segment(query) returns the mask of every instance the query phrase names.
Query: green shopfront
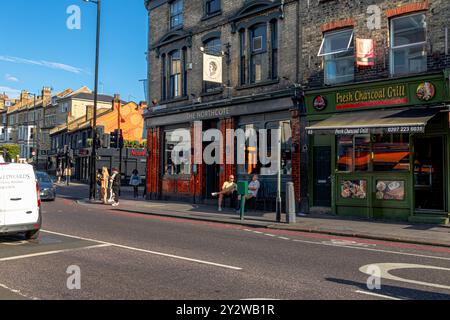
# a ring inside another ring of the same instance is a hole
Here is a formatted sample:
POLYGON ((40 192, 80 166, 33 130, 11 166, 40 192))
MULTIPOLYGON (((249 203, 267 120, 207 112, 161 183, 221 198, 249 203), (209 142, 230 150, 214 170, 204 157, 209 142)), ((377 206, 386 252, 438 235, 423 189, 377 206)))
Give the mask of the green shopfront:
POLYGON ((450 160, 449 75, 448 71, 443 73, 349 85, 305 92, 308 125, 306 129, 309 136, 309 161, 308 192, 311 207, 330 207, 333 213, 344 216, 354 216, 367 218, 438 223, 448 223, 450 198, 450 160))

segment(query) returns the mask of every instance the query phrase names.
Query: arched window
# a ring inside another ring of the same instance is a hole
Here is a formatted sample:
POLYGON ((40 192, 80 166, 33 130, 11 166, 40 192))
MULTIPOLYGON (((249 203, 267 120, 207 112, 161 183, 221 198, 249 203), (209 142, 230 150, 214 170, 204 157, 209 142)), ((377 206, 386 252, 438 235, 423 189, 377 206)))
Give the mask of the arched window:
POLYGON ((268 54, 267 49, 267 27, 264 23, 263 25, 258 25, 254 27, 250 30, 250 83, 256 83, 268 80, 269 76, 268 68, 269 64, 268 54))
POLYGON ((278 75, 278 29, 277 20, 274 19, 269 22, 260 23, 252 26, 247 29, 242 29, 239 31, 240 43, 240 82, 242 86, 247 83, 254 84, 277 79, 278 75))
POLYGON ((174 99, 172 98, 177 98, 182 96, 182 75, 183 71, 182 64, 182 56, 180 50, 173 50, 169 55, 169 84, 170 82, 169 88, 170 92, 169 93, 169 98, 174 99))

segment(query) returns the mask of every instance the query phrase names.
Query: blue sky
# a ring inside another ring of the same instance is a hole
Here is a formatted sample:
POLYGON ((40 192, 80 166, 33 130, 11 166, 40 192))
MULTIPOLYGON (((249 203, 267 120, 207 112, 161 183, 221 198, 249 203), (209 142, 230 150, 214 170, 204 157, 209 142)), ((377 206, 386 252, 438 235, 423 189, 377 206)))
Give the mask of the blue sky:
MULTIPOLYGON (((14 96, 20 89, 39 94, 43 86, 51 86, 56 92, 68 88, 76 89, 84 85, 94 90, 96 7, 94 3, 87 3, 81 0, 6 0, 0 2, 0 91, 14 96), (70 30, 67 26, 67 20, 71 15, 66 12, 70 5, 77 5, 81 10, 81 30, 70 30)), ((99 77, 100 83, 99 91, 108 94, 120 93, 123 100, 144 101, 143 85, 139 80, 146 78, 146 66, 145 53, 147 45, 147 13, 142 0, 102 0, 101 44, 99 77)))

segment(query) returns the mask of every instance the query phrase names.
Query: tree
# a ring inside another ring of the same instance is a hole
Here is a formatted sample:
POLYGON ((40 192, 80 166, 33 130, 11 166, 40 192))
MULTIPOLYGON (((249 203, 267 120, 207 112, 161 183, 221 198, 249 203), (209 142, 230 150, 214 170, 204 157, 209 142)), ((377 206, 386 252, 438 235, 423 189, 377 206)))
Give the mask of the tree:
POLYGON ((20 155, 20 146, 16 144, 6 144, 1 147, 3 151, 5 159, 5 161, 10 162, 14 159, 16 159, 17 156, 20 155))

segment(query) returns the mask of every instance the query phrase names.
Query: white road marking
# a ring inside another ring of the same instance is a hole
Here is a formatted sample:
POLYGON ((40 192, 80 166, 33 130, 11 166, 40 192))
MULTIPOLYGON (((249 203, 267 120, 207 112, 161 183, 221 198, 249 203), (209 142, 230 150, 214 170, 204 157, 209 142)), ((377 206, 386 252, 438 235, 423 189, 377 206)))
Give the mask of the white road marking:
POLYGON ((132 247, 113 243, 92 239, 75 236, 61 233, 54 232, 46 230, 40 230, 43 232, 51 234, 56 235, 87 241, 100 243, 114 247, 125 249, 133 251, 151 254, 181 260, 202 264, 220 267, 228 269, 237 270, 242 270, 242 268, 233 266, 216 263, 213 262, 196 259, 180 256, 169 254, 153 251, 132 247))
POLYGON ((290 240, 290 238, 284 237, 278 237, 279 239, 286 240, 290 240))
MULTIPOLYGON (((363 243, 359 243, 355 244, 356 242, 351 245, 343 245, 342 243, 330 241, 317 242, 297 239, 293 239, 292 241, 302 243, 317 245, 329 246, 336 247, 361 250, 385 253, 401 255, 418 257, 425 258, 436 259, 450 261, 450 258, 437 256, 433 256, 417 254, 401 252, 386 250, 381 249, 367 248, 363 243)), ((254 232, 254 231, 246 229, 242 229, 245 231, 254 232)), ((273 237, 277 237, 275 235, 264 234, 273 237)), ((350 240, 348 244, 353 243, 350 240)), ((282 238, 281 236, 277 238, 282 238)))
POLYGON ((77 251, 86 250, 105 247, 109 247, 112 245, 106 244, 99 244, 101 245, 96 245, 85 247, 69 249, 56 250, 36 253, 24 255, 9 257, 4 258, 0 258, 0 262, 10 261, 15 260, 24 259, 33 257, 44 256, 62 253, 77 251))
POLYGON ((376 244, 372 244, 359 242, 347 240, 333 239, 330 241, 323 241, 324 244, 331 244, 339 246, 348 246, 367 247, 376 247, 376 244))
POLYGON ((393 300, 403 300, 401 299, 385 295, 378 294, 371 292, 363 291, 359 290, 357 290, 354 292, 362 294, 369 295, 382 298, 393 300))
POLYGON ((425 258, 436 259, 450 261, 450 258, 437 256, 432 256, 424 255, 409 253, 392 251, 388 250, 376 249, 362 247, 346 246, 331 244, 321 243, 310 241, 303 240, 299 240, 295 239, 294 242, 297 242, 310 244, 327 246, 338 247, 342 248, 351 249, 370 251, 384 253, 394 254, 401 255, 418 257, 425 258))
POLYGON ((7 286, 3 284, 0 284, 0 287, 9 291, 15 294, 25 298, 35 300, 40 300, 37 298, 28 296, 22 293, 18 290, 12 289, 7 286))
POLYGON ((276 235, 270 234, 263 234, 270 237, 276 237, 276 235))
POLYGON ((450 286, 419 281, 407 279, 392 275, 388 272, 395 270, 408 269, 424 269, 446 271, 450 271, 450 268, 413 264, 397 263, 380 263, 378 264, 373 264, 364 266, 359 269, 362 272, 369 275, 373 275, 369 272, 370 266, 375 266, 379 268, 381 272, 380 277, 383 279, 385 279, 414 284, 442 289, 450 290, 450 286))

